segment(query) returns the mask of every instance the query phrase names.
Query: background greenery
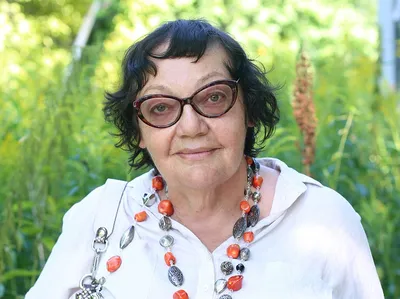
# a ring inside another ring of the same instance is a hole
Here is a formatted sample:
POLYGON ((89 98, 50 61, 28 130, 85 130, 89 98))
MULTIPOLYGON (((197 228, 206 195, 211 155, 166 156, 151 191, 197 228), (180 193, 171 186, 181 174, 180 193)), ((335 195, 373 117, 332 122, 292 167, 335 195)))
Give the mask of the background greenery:
POLYGON ((301 171, 301 155, 297 145, 302 140, 291 109, 296 60, 301 46, 306 50, 313 64, 314 76, 314 98, 318 120, 317 157, 311 171, 316 179, 337 190, 349 200, 362 217, 385 293, 386 298, 400 298, 400 216, 397 212, 400 206, 400 125, 398 96, 388 90, 379 91, 377 84, 379 73, 379 40, 376 19, 376 2, 367 0, 310 0, 306 1, 226 0, 131 0, 110 1, 99 14, 94 31, 80 61, 71 61, 72 43, 91 0, 8 0, 0 3, 0 124, 0 298, 21 298, 36 279, 60 231, 62 216, 69 207, 109 177, 130 179, 138 175, 127 168, 127 154, 114 148, 109 126, 105 125, 101 111, 104 90, 116 88, 120 61, 126 48, 134 41, 164 21, 178 18, 203 17, 230 33, 243 44, 250 56, 272 69, 268 77, 274 84, 284 84, 278 95, 283 117, 274 137, 267 142, 264 155, 278 157, 301 171))

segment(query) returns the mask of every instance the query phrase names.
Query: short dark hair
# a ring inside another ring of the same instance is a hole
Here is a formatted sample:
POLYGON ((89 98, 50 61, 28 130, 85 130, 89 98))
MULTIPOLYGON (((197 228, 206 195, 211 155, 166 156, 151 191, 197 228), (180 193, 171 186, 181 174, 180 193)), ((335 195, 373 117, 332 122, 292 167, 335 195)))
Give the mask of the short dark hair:
POLYGON ((204 20, 177 20, 163 24, 145 37, 128 48, 122 63, 123 78, 119 89, 112 93, 107 91, 105 95, 106 100, 103 109, 106 121, 113 123, 119 131, 115 134, 119 139, 115 146, 130 151, 129 165, 133 168, 138 169, 145 166, 155 167, 150 155, 147 150, 139 147, 140 137, 140 132, 136 110, 133 107, 132 103, 146 83, 149 74, 157 75, 157 68, 150 58, 162 59, 186 57, 194 57, 196 62, 200 59, 210 45, 219 44, 226 51, 228 58, 227 67, 233 80, 240 79, 239 83, 242 90, 246 116, 246 119, 255 126, 247 129, 245 141, 244 154, 254 157, 263 149, 263 144, 272 134, 279 119, 279 111, 275 94, 275 88, 267 81, 265 68, 257 66, 253 60, 249 59, 241 46, 228 34, 214 27, 204 20), (160 54, 155 54, 154 50, 164 44, 168 44, 166 51, 160 54))

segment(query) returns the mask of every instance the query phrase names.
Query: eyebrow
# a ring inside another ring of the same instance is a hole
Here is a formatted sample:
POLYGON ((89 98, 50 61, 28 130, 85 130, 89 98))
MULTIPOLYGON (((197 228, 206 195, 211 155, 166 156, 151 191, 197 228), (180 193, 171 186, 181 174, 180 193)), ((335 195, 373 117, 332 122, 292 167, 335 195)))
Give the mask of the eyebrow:
MULTIPOLYGON (((197 80, 197 85, 199 85, 199 83, 205 84, 210 79, 216 77, 222 77, 221 79, 226 77, 226 75, 222 73, 217 71, 213 71, 201 77, 197 80)), ((172 89, 165 85, 161 84, 157 84, 153 85, 147 86, 149 87, 145 89, 142 96, 146 94, 149 90, 153 90, 161 92, 167 92, 172 93, 172 89)), ((198 86, 199 89, 202 86, 198 86)), ((194 89, 193 93, 195 91, 194 89)))

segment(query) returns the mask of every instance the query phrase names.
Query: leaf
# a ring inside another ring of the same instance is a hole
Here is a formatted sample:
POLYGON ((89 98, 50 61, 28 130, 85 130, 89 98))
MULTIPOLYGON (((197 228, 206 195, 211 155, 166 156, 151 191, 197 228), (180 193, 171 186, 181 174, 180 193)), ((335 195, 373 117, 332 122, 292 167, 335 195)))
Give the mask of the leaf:
POLYGON ((37 270, 13 269, 4 274, 1 278, 0 276, 0 283, 4 283, 10 280, 18 278, 27 277, 34 277, 41 273, 37 270))

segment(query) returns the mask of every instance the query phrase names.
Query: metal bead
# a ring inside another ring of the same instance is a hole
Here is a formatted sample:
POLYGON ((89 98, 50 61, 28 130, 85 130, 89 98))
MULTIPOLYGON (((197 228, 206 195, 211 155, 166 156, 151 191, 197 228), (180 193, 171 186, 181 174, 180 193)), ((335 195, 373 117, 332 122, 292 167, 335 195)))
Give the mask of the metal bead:
POLYGON ((248 214, 247 219, 248 221, 247 226, 251 226, 253 227, 258 223, 260 215, 260 210, 257 204, 256 204, 252 206, 248 214))
POLYGON ((251 167, 249 165, 247 168, 247 176, 248 180, 252 180, 251 179, 253 176, 253 171, 251 167))
POLYGON ((237 265, 236 268, 236 269, 239 273, 240 274, 244 272, 245 266, 241 263, 237 265))
POLYGON ((257 203, 258 202, 261 200, 261 193, 258 191, 256 191, 252 193, 252 197, 253 201, 257 203))
POLYGON ((99 286, 100 285, 104 285, 106 281, 105 277, 101 277, 98 281, 99 286))
POLYGON ((177 287, 182 285, 184 281, 184 277, 183 274, 179 268, 175 266, 171 266, 168 271, 168 277, 171 283, 175 286, 177 286, 177 287))
POLYGON ((134 237, 135 230, 134 226, 131 226, 130 228, 125 231, 120 240, 120 249, 123 249, 127 247, 132 241, 134 237))
POLYGON ((159 242, 162 247, 167 248, 171 246, 174 242, 174 238, 170 235, 166 235, 162 237, 159 242))
POLYGON ((249 197, 253 194, 252 193, 250 188, 246 188, 245 190, 244 188, 244 196, 247 198, 251 198, 249 197))
POLYGON ((226 275, 230 275, 233 271, 234 270, 233 265, 230 261, 226 261, 222 262, 220 267, 223 274, 226 275))
POLYGON ((258 173, 260 169, 260 163, 258 162, 254 159, 254 162, 255 172, 258 173))
POLYGON ((242 248, 240 252, 240 259, 244 261, 247 261, 249 259, 250 255, 250 251, 249 249, 245 247, 246 248, 242 248))
POLYGON ((154 193, 144 193, 142 200, 144 205, 148 207, 151 207, 157 200, 156 194, 154 193))
POLYGON ((96 242, 103 243, 104 243, 108 235, 108 232, 106 228, 105 227, 102 227, 98 228, 98 229, 96 233, 96 242))
POLYGON ((172 223, 170 218, 166 216, 164 216, 160 219, 159 224, 159 226, 162 230, 167 231, 171 229, 172 227, 172 223))
POLYGON ((247 216, 246 214, 244 215, 238 219, 234 225, 233 230, 233 236, 235 239, 239 239, 243 235, 247 228, 247 216))
POLYGON ((225 294, 220 297, 218 298, 221 299, 232 299, 232 297, 230 296, 231 295, 225 294))
POLYGON ((214 287, 214 289, 217 294, 219 294, 223 292, 226 288, 227 284, 227 280, 223 279, 219 279, 215 282, 214 287))

